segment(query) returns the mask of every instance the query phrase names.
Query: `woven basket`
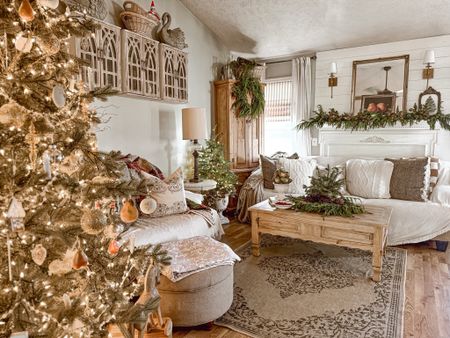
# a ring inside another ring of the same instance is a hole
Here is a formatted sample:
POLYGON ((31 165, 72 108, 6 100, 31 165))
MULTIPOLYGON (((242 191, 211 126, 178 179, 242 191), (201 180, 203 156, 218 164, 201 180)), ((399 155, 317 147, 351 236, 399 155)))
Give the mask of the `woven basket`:
POLYGON ((132 1, 125 1, 123 5, 123 7, 125 10, 126 11, 135 13, 143 16, 153 21, 159 21, 155 16, 146 11, 141 7, 139 5, 132 1))
POLYGON ((120 17, 126 28, 127 29, 136 33, 147 36, 152 37, 152 32, 154 28, 158 25, 157 21, 149 19, 149 18, 138 14, 133 12, 125 11, 120 14, 120 17))

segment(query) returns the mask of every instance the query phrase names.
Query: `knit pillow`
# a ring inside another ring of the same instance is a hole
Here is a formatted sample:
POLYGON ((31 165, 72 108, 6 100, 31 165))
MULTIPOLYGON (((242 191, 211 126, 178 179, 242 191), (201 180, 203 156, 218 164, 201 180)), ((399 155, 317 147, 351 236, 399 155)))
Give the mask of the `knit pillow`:
POLYGON ((317 164, 316 160, 297 159, 293 159, 281 158, 279 161, 279 167, 284 169, 289 172, 292 183, 289 184, 289 193, 303 195, 305 194, 304 185, 309 186, 311 182, 311 178, 314 174, 317 164))
POLYGON ((390 198, 390 182, 394 166, 392 162, 381 160, 371 160, 353 159, 346 162, 346 175, 347 191, 352 195, 358 196, 371 199, 386 199, 390 198))
POLYGON ((164 180, 162 180, 155 176, 142 172, 139 174, 152 185, 150 196, 156 200, 157 204, 157 208, 153 213, 148 216, 153 217, 158 217, 182 213, 188 210, 186 202, 182 169, 178 168, 177 170, 164 180))
POLYGON ((427 156, 422 158, 385 159, 394 164, 394 167, 390 183, 390 190, 391 198, 396 199, 414 201, 424 201, 428 200, 429 191, 430 173, 430 160, 427 156))

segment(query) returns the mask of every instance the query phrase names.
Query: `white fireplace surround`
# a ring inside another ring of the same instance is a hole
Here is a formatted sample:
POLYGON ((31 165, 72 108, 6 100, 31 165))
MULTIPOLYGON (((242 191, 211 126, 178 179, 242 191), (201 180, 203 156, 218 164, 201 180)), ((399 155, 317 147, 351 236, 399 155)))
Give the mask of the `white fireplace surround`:
POLYGON ((338 129, 331 127, 325 127, 320 129, 319 133, 320 155, 323 156, 353 158, 384 158, 389 157, 394 158, 407 157, 430 156, 434 156, 438 137, 438 130, 430 130, 429 128, 418 125, 413 127, 399 127, 378 129, 374 129, 366 131, 355 131, 338 129))

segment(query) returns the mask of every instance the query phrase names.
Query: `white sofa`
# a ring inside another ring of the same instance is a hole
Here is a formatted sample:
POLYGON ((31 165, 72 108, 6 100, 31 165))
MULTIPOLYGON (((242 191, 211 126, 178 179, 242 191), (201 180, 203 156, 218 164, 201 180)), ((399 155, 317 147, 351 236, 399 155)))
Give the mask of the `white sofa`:
MULTIPOLYGON (((450 162, 441 162, 441 168, 437 185, 433 191, 428 202, 419 202, 390 199, 368 199, 360 198, 363 204, 368 204, 391 207, 393 210, 388 236, 388 245, 398 245, 410 243, 416 243, 432 239, 441 240, 450 240, 450 162)), ((262 194, 256 194, 258 197, 256 203, 268 198, 277 194, 274 190, 262 188, 262 172, 258 168, 250 177, 254 182, 258 182, 258 177, 261 177, 262 194)), ((338 157, 314 157, 318 164, 324 166, 328 165, 333 166, 345 163, 346 159, 338 157)), ((245 193, 245 189, 243 189, 241 193, 245 193)))
MULTIPOLYGON (((204 212, 190 211, 180 214, 154 218, 146 217, 142 217, 125 232, 120 238, 125 241, 134 236, 135 246, 164 243, 169 241, 185 239, 198 236, 208 236, 219 240, 224 233, 218 213, 212 209, 204 212), (202 214, 207 215, 207 217, 202 216, 202 214)), ((186 191, 186 197, 200 204, 203 199, 202 195, 186 191)))

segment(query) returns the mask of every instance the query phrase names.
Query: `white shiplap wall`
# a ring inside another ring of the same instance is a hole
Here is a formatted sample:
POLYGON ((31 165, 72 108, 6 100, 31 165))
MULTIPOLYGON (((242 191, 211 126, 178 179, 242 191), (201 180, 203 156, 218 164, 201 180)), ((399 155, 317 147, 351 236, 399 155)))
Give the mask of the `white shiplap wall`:
MULTIPOLYGON (((434 37, 359 47, 334 50, 317 53, 316 68, 316 88, 315 105, 322 104, 325 109, 334 108, 341 112, 346 112, 350 110, 351 95, 352 65, 353 61, 380 57, 410 54, 408 94, 408 108, 417 102, 419 94, 425 89, 426 81, 422 79, 423 59, 424 54, 427 49, 434 49, 436 57, 434 79, 430 79, 430 85, 441 92, 442 96, 444 112, 450 113, 450 35, 434 37), (327 82, 330 62, 336 62, 338 67, 338 86, 334 88, 334 98, 330 99, 330 89, 327 82)), ((437 144, 436 155, 445 160, 450 161, 450 131, 440 131, 437 144)))

